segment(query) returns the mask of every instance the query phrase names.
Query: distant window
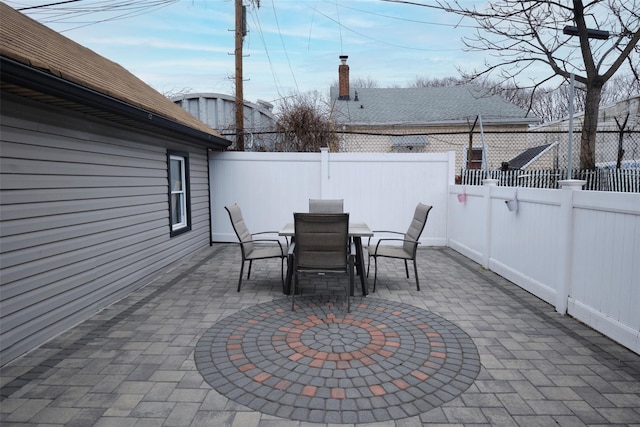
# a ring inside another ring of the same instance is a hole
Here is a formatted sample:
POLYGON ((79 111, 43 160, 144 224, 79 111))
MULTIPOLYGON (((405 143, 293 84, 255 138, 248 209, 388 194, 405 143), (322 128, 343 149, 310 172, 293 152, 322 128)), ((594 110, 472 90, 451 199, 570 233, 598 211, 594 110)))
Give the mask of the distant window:
POLYGON ((182 153, 169 151, 168 156, 169 194, 170 204, 169 202, 171 230, 171 236, 172 236, 191 230, 190 217, 189 188, 189 174, 188 153, 182 153))
POLYGON ((402 148, 410 150, 414 149, 422 151, 426 145, 430 144, 429 143, 426 135, 391 135, 391 142, 392 148, 402 148))
MULTIPOLYGON (((466 166, 467 169, 482 169, 483 161, 483 148, 472 148, 470 156, 468 158, 470 161, 466 166)), ((469 155, 468 150, 467 151, 467 155, 469 155)))

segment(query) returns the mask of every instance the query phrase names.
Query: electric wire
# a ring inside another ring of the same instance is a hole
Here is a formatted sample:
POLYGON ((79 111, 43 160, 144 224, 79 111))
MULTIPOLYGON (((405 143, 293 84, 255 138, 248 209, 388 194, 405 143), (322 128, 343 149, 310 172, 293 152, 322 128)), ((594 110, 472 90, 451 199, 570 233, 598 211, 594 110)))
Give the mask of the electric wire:
POLYGON ((299 91, 299 88, 295 74, 293 71, 287 49, 280 27, 276 10, 274 1, 272 0, 271 3, 274 17, 276 24, 277 29, 279 36, 288 65, 297 91, 299 91))
MULTIPOLYGON (((282 85, 277 75, 265 37, 263 31, 261 22, 257 13, 253 13, 252 18, 255 24, 259 34, 269 65, 274 84, 279 98, 283 97, 282 90, 282 85)), ((256 12, 255 7, 253 12, 256 12)))
POLYGON ((67 0, 63 1, 33 6, 27 6, 16 9, 27 12, 30 15, 37 16, 39 21, 45 24, 50 24, 55 23, 59 24, 64 23, 73 26, 58 31, 61 33, 101 23, 131 18, 157 10, 178 2, 179 0, 144 0, 102 1, 94 2, 83 0, 67 0), (99 13, 116 13, 103 19, 80 20, 87 16, 94 16, 99 13), (76 6, 71 4, 79 3, 83 1, 83 5, 76 6))
POLYGON ((348 31, 366 39, 373 41, 380 44, 400 48, 410 50, 421 51, 425 52, 442 51, 461 50, 459 49, 433 49, 414 47, 393 43, 372 37, 355 30, 342 24, 339 20, 337 20, 323 12, 317 10, 317 13, 323 16, 327 19, 335 23, 340 27, 348 31))
POLYGON ((334 2, 334 4, 336 8, 336 13, 339 25, 338 26, 340 42, 340 52, 343 53, 343 44, 342 31, 342 27, 340 23, 340 18, 339 7, 337 2, 334 2))

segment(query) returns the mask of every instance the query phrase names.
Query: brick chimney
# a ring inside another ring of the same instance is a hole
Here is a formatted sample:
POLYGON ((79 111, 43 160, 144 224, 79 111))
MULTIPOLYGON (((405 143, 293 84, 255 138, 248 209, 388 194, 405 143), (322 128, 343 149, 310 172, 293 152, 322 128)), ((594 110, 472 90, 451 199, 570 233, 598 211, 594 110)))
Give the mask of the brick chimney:
POLYGON ((339 100, 350 100, 349 75, 349 67, 346 63, 348 56, 346 55, 339 56, 341 63, 338 68, 339 80, 339 100))

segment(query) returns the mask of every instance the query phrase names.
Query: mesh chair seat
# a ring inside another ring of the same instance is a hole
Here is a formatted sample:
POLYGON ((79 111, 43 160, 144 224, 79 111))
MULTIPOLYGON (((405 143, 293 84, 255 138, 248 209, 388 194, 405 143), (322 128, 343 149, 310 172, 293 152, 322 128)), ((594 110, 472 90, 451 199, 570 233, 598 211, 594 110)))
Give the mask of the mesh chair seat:
POLYGON ((309 213, 344 213, 343 203, 344 205, 343 199, 309 199, 309 213))
POLYGON ((292 310, 295 310, 295 296, 298 285, 298 274, 303 273, 337 273, 348 274, 348 283, 345 287, 346 292, 347 310, 350 311, 350 295, 354 280, 354 257, 348 249, 348 227, 349 213, 326 214, 304 213, 294 213, 295 240, 290 250, 293 256, 293 286, 291 294, 292 300, 292 310))

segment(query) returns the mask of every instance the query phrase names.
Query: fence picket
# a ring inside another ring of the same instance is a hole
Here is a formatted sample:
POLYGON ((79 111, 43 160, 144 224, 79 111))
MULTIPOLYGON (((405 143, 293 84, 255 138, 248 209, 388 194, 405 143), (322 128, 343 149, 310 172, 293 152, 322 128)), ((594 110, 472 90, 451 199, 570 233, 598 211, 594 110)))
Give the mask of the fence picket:
MULTIPOLYGON (((509 170, 505 171, 499 170, 470 170, 466 169, 461 171, 461 185, 482 185, 482 181, 487 178, 496 179, 501 186, 515 186, 537 188, 547 188, 554 189, 559 188, 558 182, 567 176, 566 170, 560 169, 530 170, 509 170)), ((586 181, 584 190, 626 192, 640 192, 640 169, 597 169, 595 170, 574 170, 572 175, 574 179, 581 179, 586 181)))

